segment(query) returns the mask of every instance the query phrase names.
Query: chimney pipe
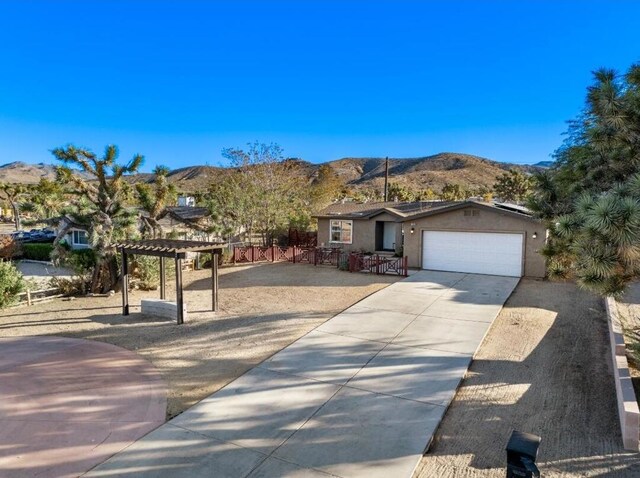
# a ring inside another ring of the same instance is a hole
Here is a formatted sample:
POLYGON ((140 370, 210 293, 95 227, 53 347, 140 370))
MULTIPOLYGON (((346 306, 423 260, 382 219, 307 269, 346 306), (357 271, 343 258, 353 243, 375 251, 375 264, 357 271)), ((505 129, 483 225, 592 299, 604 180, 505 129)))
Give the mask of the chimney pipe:
POLYGON ((388 200, 388 178, 389 166, 388 155, 385 159, 385 170, 384 191, 384 201, 387 202, 388 200))

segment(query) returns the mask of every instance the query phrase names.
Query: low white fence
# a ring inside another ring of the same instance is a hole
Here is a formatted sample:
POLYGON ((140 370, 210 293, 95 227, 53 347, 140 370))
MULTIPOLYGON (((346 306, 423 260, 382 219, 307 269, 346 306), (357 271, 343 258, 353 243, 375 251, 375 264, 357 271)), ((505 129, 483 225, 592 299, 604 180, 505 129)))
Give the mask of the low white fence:
POLYGON ((640 411, 633 386, 626 356, 623 328, 618 315, 617 302, 612 298, 606 298, 605 302, 608 319, 610 342, 618 409, 624 448, 628 450, 640 451, 640 411))

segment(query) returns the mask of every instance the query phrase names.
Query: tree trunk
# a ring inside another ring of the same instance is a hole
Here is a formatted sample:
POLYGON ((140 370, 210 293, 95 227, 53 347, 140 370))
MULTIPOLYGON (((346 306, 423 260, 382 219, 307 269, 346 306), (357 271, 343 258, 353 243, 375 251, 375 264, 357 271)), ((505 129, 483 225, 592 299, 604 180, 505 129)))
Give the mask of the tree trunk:
POLYGON ((17 203, 13 201, 10 201, 10 204, 13 211, 14 217, 14 223, 16 231, 20 230, 21 226, 21 223, 19 213, 19 208, 17 203))
POLYGON ((103 260, 100 260, 95 264, 92 276, 91 288, 90 289, 92 293, 99 293, 99 285, 100 281, 101 271, 103 267, 103 260))

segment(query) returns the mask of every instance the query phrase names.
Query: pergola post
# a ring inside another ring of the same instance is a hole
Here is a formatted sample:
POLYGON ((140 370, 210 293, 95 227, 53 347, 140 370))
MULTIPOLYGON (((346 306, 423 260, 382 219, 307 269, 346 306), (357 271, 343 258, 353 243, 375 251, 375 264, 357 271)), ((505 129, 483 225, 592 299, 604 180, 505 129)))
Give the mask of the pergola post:
POLYGON ((160 259, 160 299, 165 301, 166 297, 166 270, 165 257, 162 256, 158 259, 160 259))
POLYGON ((127 263, 128 256, 122 247, 121 251, 122 267, 122 298, 123 316, 129 316, 129 310, 128 289, 129 285, 128 268, 128 261, 127 263))
POLYGON ((212 260, 211 269, 212 267, 212 311, 217 312, 219 308, 218 287, 218 263, 219 257, 217 249, 213 249, 211 254, 212 260))
POLYGON ((184 302, 183 297, 182 270, 182 258, 177 253, 175 257, 176 291, 177 313, 177 325, 183 324, 184 320, 183 313, 184 302))

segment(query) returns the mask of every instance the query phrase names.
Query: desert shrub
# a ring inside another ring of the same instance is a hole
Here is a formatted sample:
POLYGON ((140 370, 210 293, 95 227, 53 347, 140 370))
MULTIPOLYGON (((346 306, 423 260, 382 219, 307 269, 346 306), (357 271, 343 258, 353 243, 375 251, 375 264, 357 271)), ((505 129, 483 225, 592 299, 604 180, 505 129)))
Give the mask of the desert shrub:
POLYGON ((21 247, 20 243, 15 240, 12 236, 8 235, 0 236, 0 258, 5 260, 9 260, 21 253, 21 247))
POLYGON ((95 252, 91 249, 83 249, 73 250, 64 245, 58 245, 61 246, 53 249, 52 258, 56 264, 61 264, 74 270, 74 276, 70 278, 53 278, 50 283, 52 287, 58 288, 64 295, 70 295, 85 294, 89 292, 94 267, 96 263, 95 252))
POLYGON ((83 295, 89 292, 90 282, 89 277, 85 275, 81 275, 79 276, 74 276, 70 278, 52 277, 50 281, 51 287, 56 288, 60 291, 61 294, 68 295, 83 295))
MULTIPOLYGON (((157 257, 140 255, 138 256, 133 256, 130 263, 131 271, 131 277, 130 286, 143 290, 156 290, 159 286, 160 281, 159 266, 159 262, 157 257)), ((169 266, 170 261, 166 261, 166 265, 169 266)), ((167 266, 167 275, 169 275, 169 269, 167 266)))
POLYGON ((80 249, 76 250, 70 250, 65 255, 64 264, 73 269, 76 274, 83 275, 93 271, 93 269, 96 263, 96 259, 95 252, 91 249, 80 249))
POLYGON ((340 254, 338 260, 338 269, 342 271, 349 271, 349 255, 345 254, 340 254))
POLYGON ((22 275, 12 263, 8 261, 0 262, 0 308, 4 308, 14 304, 17 300, 17 295, 25 289, 25 283, 22 275))
POLYGON ((53 250, 53 244, 45 243, 35 243, 33 244, 23 244, 22 249, 23 257, 26 259, 42 261, 51 261, 51 254, 53 250))

